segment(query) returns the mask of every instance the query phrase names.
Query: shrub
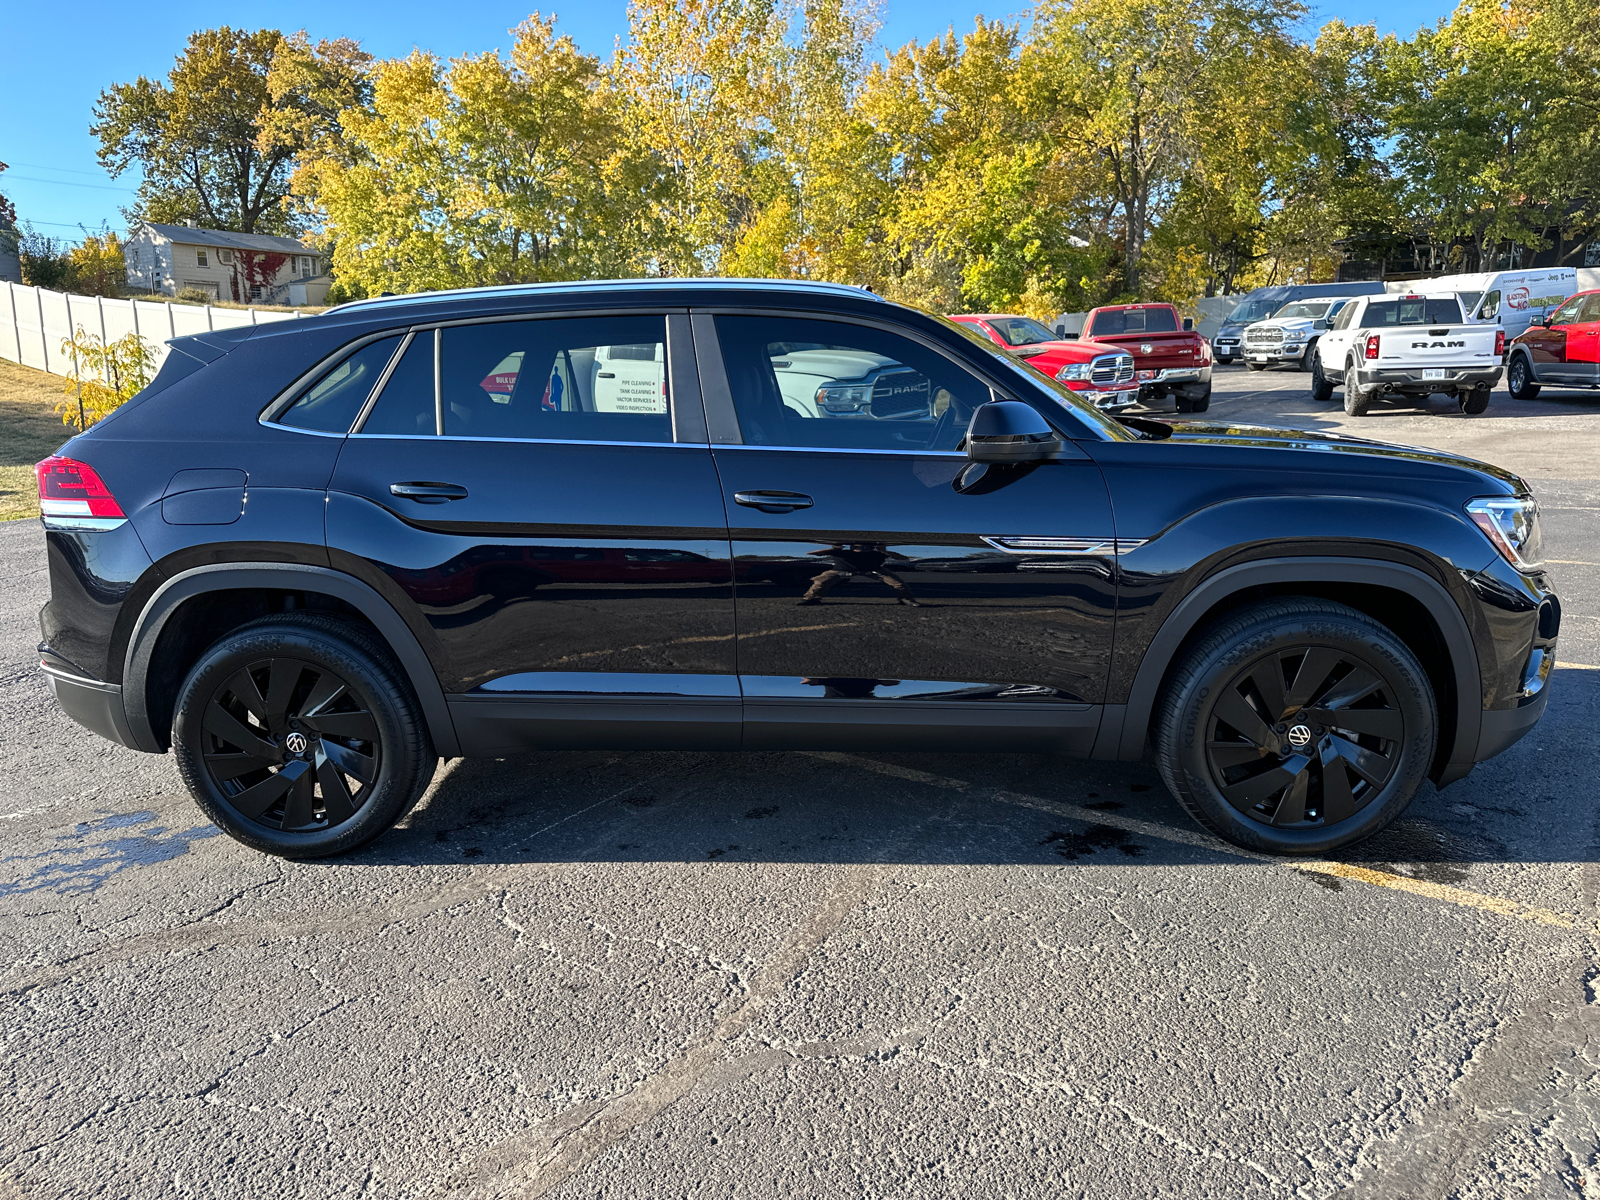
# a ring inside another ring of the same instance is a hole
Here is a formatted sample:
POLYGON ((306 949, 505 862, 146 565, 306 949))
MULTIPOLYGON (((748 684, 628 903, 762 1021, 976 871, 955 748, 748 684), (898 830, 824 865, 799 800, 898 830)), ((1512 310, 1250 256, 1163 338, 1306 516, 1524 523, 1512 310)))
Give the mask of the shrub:
POLYGON ((216 298, 209 292, 200 288, 191 286, 180 289, 174 297, 179 302, 207 305, 214 302, 216 298))
POLYGON ((58 404, 55 411, 62 417, 63 423, 81 430, 108 415, 149 383, 153 375, 154 353, 138 334, 130 333, 106 345, 98 335, 88 333, 79 325, 74 337, 62 339, 62 352, 73 357, 73 371, 64 389, 68 398, 58 404))

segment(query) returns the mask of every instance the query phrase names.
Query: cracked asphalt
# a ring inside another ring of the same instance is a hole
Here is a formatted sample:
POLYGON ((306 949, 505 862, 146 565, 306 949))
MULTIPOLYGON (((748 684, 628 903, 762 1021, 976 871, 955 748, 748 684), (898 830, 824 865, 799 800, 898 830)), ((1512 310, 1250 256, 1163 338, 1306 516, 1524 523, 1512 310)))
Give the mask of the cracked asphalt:
POLYGON ((1335 864, 1270 861, 1217 843, 1182 816, 1148 763, 1104 765, 1021 756, 639 753, 568 753, 450 764, 405 824, 355 857, 290 864, 246 851, 203 821, 165 758, 137 755, 81 732, 56 711, 32 663, 46 576, 35 523, 0 525, 0 1035, 0 1197, 930 1197, 1600 1197, 1600 757, 1600 393, 1550 394, 1520 406, 1500 391, 1483 417, 1385 408, 1357 422, 1309 401, 1304 374, 1219 368, 1212 417, 1356 432, 1477 454, 1527 474, 1544 500, 1547 544, 1566 612, 1549 715, 1524 742, 1441 793, 1427 788, 1401 823, 1335 864))

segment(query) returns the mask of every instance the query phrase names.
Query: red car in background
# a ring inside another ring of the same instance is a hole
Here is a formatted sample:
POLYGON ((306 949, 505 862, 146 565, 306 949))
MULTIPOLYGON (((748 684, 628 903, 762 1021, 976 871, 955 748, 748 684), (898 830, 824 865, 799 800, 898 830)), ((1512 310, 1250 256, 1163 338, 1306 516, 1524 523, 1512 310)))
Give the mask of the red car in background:
POLYGON ((1181 318, 1173 305, 1160 303, 1105 306, 1092 309, 1086 318, 1082 337, 1126 349, 1135 359, 1142 400, 1148 403, 1172 397, 1178 412, 1203 412, 1208 410, 1212 387, 1212 353, 1208 340, 1193 330, 1193 320, 1181 318))
POLYGON ((1588 290, 1571 296, 1546 318, 1534 322, 1526 331, 1511 342, 1507 364, 1507 381, 1510 394, 1517 399, 1535 399, 1543 386, 1562 387, 1600 387, 1600 290, 1588 290))
POLYGON ((1059 338, 1039 322, 1023 316, 1000 314, 951 314, 949 319, 978 333, 1080 395, 1087 402, 1104 411, 1120 411, 1138 402, 1140 390, 1133 356, 1122 347, 1090 341, 1059 338))

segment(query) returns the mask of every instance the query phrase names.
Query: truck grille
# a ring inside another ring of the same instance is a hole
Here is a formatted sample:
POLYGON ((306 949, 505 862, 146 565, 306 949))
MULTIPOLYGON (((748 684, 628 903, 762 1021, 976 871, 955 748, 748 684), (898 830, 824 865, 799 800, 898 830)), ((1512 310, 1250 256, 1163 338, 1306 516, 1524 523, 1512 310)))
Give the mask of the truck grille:
POLYGON ((1091 363, 1091 383, 1102 386, 1129 382, 1133 380, 1135 371, 1133 358, 1127 353, 1097 356, 1091 363))
POLYGON ((1283 330, 1275 327, 1259 328, 1253 328, 1247 329, 1244 336, 1246 346, 1252 348, 1276 348, 1282 345, 1284 339, 1283 330))

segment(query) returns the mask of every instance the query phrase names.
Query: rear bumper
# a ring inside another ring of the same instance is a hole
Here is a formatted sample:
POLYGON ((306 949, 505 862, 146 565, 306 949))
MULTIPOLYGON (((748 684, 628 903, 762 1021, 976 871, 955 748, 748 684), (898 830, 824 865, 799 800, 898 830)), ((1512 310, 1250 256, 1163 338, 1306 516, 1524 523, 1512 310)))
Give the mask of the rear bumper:
POLYGON ((72 675, 47 665, 40 666, 61 709, 75 721, 89 730, 123 746, 138 749, 128 724, 120 685, 72 675))
POLYGON ((1475 387, 1481 383, 1492 388, 1500 379, 1504 368, 1498 364, 1491 367, 1443 368, 1443 378, 1423 379, 1423 368, 1357 368, 1358 380, 1365 388, 1381 387, 1387 390, 1429 392, 1475 387))

